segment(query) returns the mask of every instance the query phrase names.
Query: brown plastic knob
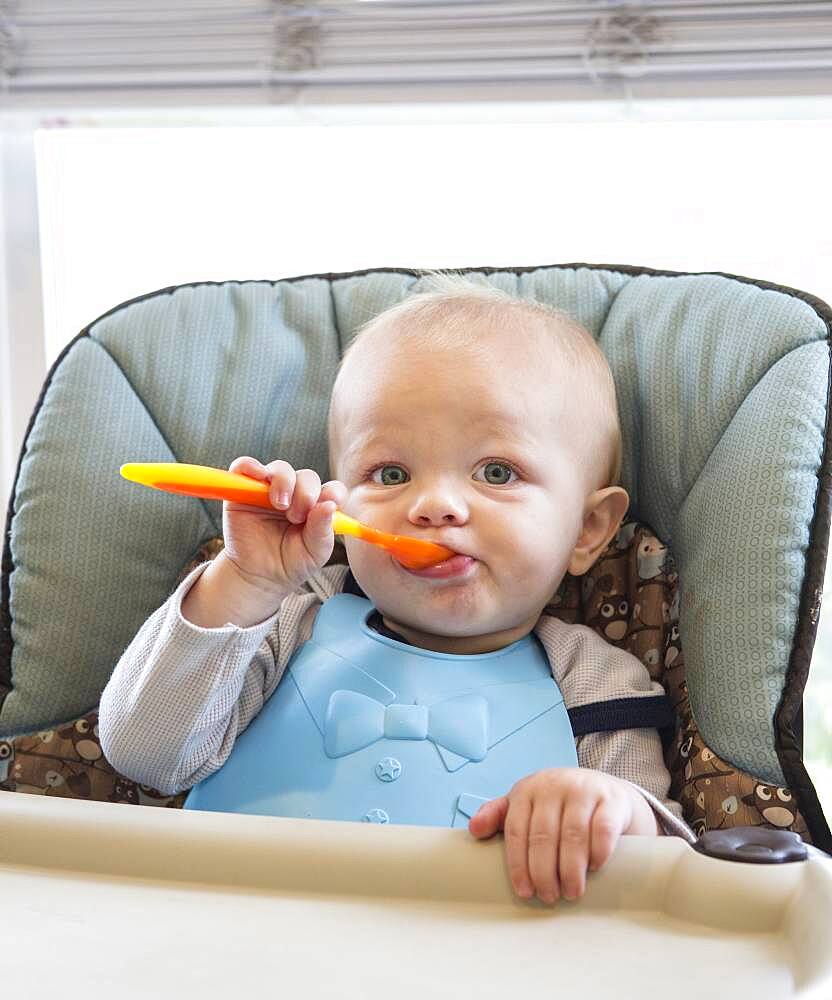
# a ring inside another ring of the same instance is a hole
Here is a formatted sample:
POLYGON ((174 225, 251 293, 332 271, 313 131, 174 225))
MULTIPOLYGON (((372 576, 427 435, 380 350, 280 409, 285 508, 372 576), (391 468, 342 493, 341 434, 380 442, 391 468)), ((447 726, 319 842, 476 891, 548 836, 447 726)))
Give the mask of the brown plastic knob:
POLYGON ((730 829, 706 831, 694 846, 695 850, 708 856, 725 860, 761 864, 775 864, 806 860, 808 856, 806 846, 797 833, 790 831, 761 826, 757 827, 738 827, 730 829))

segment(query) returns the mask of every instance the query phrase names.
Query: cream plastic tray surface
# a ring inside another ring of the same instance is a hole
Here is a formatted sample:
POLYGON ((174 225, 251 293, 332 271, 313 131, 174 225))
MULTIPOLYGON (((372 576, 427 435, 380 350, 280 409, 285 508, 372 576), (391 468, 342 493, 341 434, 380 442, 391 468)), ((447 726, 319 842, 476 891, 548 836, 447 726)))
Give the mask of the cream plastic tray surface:
POLYGON ((477 842, 464 830, 259 817, 90 802, 0 791, 0 899, 4 914, 3 995, 56 996, 83 990, 83 996, 200 998, 270 996, 308 998, 523 998, 663 998, 832 998, 832 859, 813 851, 806 861, 777 865, 743 864, 702 856, 677 838, 625 837, 608 865, 590 877, 583 899, 550 906, 513 897, 505 868, 502 837, 477 842))

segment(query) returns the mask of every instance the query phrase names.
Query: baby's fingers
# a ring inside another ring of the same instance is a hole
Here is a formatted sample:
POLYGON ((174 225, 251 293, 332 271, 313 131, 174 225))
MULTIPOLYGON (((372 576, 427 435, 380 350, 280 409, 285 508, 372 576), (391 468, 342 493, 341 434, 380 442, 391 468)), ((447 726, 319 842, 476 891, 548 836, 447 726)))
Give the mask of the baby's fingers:
POLYGON ((531 811, 531 799, 525 795, 513 795, 510 801, 504 824, 504 836, 507 865, 510 879, 515 892, 524 899, 530 897, 534 891, 530 877, 528 862, 528 840, 531 811))
POLYGON ((613 852, 623 831, 624 819, 611 801, 602 800, 596 808, 591 821, 591 846, 589 867, 591 871, 597 871, 605 864, 613 852))
POLYGON ((267 480, 270 474, 267 468, 261 463, 255 459, 249 456, 242 456, 234 459, 228 469, 229 472, 245 475, 255 478, 262 481, 267 480))
POLYGON ((468 828, 470 833, 478 839, 487 838, 492 836, 503 827, 509 803, 508 796, 503 796, 490 800, 484 803, 469 821, 468 828))
POLYGON ((321 488, 319 501, 333 500, 339 509, 346 501, 348 492, 346 487, 342 482, 335 480, 325 482, 321 488))
MULTIPOLYGON (((290 475, 287 479, 283 488, 289 494, 290 502, 285 512, 288 522, 295 524, 300 524, 304 523, 320 498, 321 490, 320 478, 315 470, 309 469, 294 470, 289 466, 290 475)), ((281 501, 281 488, 279 485, 277 500, 279 505, 281 501)), ((276 482, 272 482, 272 491, 274 492, 276 482)))
POLYGON ((597 800, 580 796, 573 796, 565 802, 561 824, 558 868, 562 894, 565 899, 574 899, 583 895, 590 851, 590 827, 597 800))
POLYGON ((560 889, 557 873, 558 853, 558 839, 561 821, 561 811, 562 803, 559 798, 550 798, 541 796, 535 802, 531 818, 529 832, 529 866, 530 876, 538 896, 543 902, 552 903, 559 897, 560 889))
POLYGON ((310 556, 321 567, 331 555, 334 542, 334 533, 332 527, 332 517, 337 505, 332 501, 325 501, 321 503, 316 503, 309 512, 302 527, 302 536, 303 542, 310 556))

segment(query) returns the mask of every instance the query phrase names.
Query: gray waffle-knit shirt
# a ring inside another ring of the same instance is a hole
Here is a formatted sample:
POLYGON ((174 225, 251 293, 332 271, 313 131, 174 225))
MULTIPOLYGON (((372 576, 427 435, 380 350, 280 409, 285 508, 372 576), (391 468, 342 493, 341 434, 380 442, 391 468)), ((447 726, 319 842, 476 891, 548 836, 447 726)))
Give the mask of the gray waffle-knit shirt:
MULTIPOLYGON (((285 597, 275 615, 246 629, 229 623, 220 628, 204 628, 187 621, 181 614, 181 601, 209 563, 194 568, 162 606, 148 618, 121 657, 100 699, 99 736, 104 755, 117 772, 168 795, 190 788, 223 766, 238 738, 277 687, 295 650, 311 637, 314 620, 322 602, 343 590, 349 566, 332 563, 313 575, 301 589, 285 597)), ((569 625, 552 616, 542 615, 533 630, 544 648, 567 708, 614 699, 652 696, 663 691, 636 657, 611 645, 585 625, 569 625)), ((681 818, 681 805, 667 797, 670 783, 657 730, 645 728, 586 734, 575 739, 579 766, 609 773, 633 784, 650 804, 664 833, 695 842, 694 834, 681 818)))

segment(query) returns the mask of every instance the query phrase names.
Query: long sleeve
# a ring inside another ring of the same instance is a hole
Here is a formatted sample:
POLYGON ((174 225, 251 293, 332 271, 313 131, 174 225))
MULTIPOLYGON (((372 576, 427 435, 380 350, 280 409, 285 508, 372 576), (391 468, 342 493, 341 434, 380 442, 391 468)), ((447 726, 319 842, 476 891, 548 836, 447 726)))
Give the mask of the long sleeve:
MULTIPOLYGON (((651 679, 646 667, 635 656, 608 643, 590 628, 580 625, 569 625, 551 616, 542 616, 534 630, 546 649, 552 670, 568 708, 619 698, 648 697, 663 693, 661 685, 651 679)), ((657 729, 641 728, 587 734, 575 740, 579 765, 608 773, 627 781, 637 789, 651 807, 664 834, 680 836, 692 844, 697 839, 683 819, 681 805, 668 797, 671 777, 665 765, 660 738, 657 729)))
POLYGON ((274 691, 296 649, 310 637, 315 616, 322 602, 341 589, 347 567, 339 565, 326 566, 309 581, 304 589, 287 596, 274 616, 246 629, 229 623, 220 628, 206 629, 187 621, 181 614, 181 602, 208 564, 197 567, 140 629, 119 660, 101 698, 99 709, 99 734, 104 755, 117 772, 169 795, 187 789, 219 769, 229 756, 235 742, 274 691))

